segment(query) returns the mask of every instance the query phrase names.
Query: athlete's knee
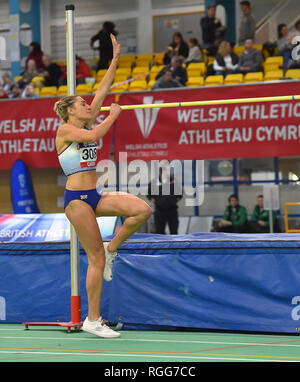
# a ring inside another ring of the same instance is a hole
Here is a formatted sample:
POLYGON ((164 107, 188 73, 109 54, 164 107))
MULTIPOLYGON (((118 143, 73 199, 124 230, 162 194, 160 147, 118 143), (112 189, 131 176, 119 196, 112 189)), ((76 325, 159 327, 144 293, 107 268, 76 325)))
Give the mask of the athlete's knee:
POLYGON ((146 220, 151 216, 152 212, 152 210, 150 206, 146 203, 145 203, 141 205, 139 212, 139 216, 141 220, 146 220))
POLYGON ((100 248, 95 250, 87 252, 89 266, 90 265, 94 267, 100 270, 100 271, 104 269, 105 263, 105 256, 104 249, 100 248))

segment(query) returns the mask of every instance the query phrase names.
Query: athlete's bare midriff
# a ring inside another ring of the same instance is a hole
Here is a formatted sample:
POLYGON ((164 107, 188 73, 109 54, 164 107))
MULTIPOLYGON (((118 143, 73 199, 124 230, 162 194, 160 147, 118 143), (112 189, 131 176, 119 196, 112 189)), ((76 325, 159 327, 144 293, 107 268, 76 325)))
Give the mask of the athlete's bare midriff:
POLYGON ((81 172, 68 176, 66 187, 69 190, 88 190, 95 189, 96 187, 97 182, 98 178, 95 170, 90 170, 92 171, 87 171, 81 172))

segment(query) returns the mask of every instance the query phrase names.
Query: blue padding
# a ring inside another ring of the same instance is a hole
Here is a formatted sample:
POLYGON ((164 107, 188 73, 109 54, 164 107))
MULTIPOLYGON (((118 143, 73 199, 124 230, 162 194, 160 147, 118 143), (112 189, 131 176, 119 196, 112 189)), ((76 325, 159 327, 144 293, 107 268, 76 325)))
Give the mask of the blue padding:
MULTIPOLYGON (((112 282, 104 284, 101 308, 103 317, 114 323, 120 322, 131 328, 160 327, 173 329, 177 327, 295 333, 300 323, 300 239, 298 234, 237 235, 212 233, 177 236, 135 234, 120 247, 114 266, 112 282)), ((6 302, 6 316, 4 320, 0 304, 0 322, 47 321, 70 321, 70 278, 69 243, 23 243, 1 243, 0 248, 0 296, 4 297, 6 302)), ((85 277, 87 266, 87 260, 84 252, 81 248, 80 265, 82 312, 83 319, 87 312, 87 302, 85 288, 85 277)))

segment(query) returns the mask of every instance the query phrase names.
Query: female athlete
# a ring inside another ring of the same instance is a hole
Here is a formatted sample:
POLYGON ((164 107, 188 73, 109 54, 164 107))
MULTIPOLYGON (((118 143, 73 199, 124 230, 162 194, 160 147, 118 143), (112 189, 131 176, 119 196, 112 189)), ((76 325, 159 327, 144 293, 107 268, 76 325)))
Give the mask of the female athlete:
POLYGON ((146 202, 133 195, 125 193, 102 193, 96 186, 98 178, 96 173, 97 151, 97 141, 106 134, 118 117, 121 111, 120 105, 115 104, 111 105, 109 114, 103 122, 93 128, 92 127, 112 83, 120 56, 120 46, 117 42, 115 36, 111 35, 113 47, 113 59, 103 79, 100 84, 90 105, 81 96, 67 96, 56 102, 54 109, 63 121, 62 125, 58 128, 56 138, 56 147, 60 163, 63 170, 68 177, 64 197, 64 208, 67 217, 75 229, 79 239, 88 257, 88 268, 86 278, 86 287, 88 299, 88 315, 83 323, 82 329, 98 336, 108 338, 119 337, 120 333, 113 330, 104 324, 100 314, 100 302, 103 279, 110 281, 112 277, 112 266, 118 247, 144 224, 151 214, 151 209, 146 202), (127 216, 118 234, 108 243, 103 243, 96 217, 100 216, 127 216))

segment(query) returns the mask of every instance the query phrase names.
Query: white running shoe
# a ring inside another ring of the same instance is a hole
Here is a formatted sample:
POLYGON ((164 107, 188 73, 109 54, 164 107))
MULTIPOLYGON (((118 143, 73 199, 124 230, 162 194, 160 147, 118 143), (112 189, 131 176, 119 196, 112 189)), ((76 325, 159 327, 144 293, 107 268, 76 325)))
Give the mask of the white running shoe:
POLYGON ((117 332, 113 330, 103 323, 102 317, 99 317, 97 320, 93 321, 89 321, 87 316, 83 323, 82 330, 100 337, 105 338, 116 338, 121 336, 121 333, 117 332))
POLYGON ((117 254, 116 252, 109 252, 108 249, 109 242, 103 242, 105 252, 105 256, 106 260, 104 269, 103 278, 107 281, 111 281, 112 279, 112 269, 114 261, 114 259, 117 254))

